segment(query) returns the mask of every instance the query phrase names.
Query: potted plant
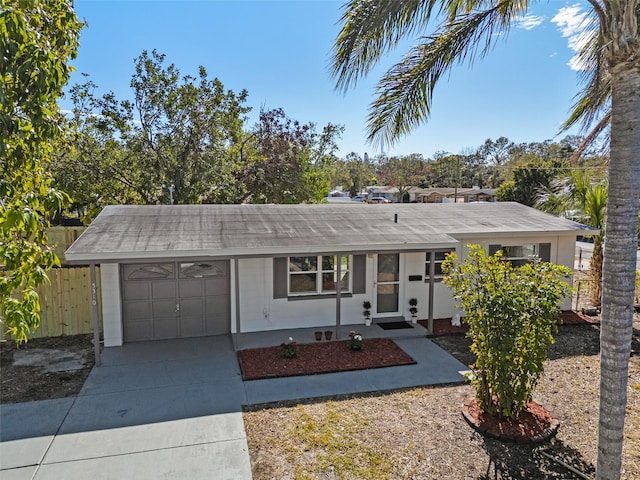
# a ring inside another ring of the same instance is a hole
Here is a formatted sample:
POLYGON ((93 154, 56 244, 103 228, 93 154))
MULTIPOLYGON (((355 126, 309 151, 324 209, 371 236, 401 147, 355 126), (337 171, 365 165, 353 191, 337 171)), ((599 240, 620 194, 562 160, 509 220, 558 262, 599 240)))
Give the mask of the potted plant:
POLYGON ((363 345, 363 339, 362 335, 354 331, 349 332, 349 346, 351 350, 353 350, 358 351, 362 349, 363 345))
POLYGON ((364 309, 363 313, 365 317, 365 324, 366 326, 370 326, 372 321, 371 316, 371 302, 367 300, 366 299, 363 303, 363 307, 364 309))
POLYGON ((409 301, 410 308, 409 310, 411 314, 412 319, 412 323, 417 323, 417 315, 418 311, 417 307, 418 301, 416 298, 411 298, 409 301))
POLYGON ((284 358, 288 358, 290 359, 296 357, 298 353, 298 345, 291 336, 288 341, 289 342, 284 342, 280 345, 281 349, 281 354, 284 358))

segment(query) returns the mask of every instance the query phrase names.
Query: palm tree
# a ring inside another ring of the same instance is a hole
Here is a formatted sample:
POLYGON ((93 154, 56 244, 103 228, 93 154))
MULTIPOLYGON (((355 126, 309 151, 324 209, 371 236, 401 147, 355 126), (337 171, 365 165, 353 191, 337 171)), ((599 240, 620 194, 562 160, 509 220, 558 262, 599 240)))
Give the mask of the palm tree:
POLYGON ((575 170, 567 179, 558 182, 551 189, 541 192, 535 206, 540 209, 552 214, 561 215, 569 211, 573 212, 572 217, 581 223, 598 229, 599 233, 593 237, 594 243, 594 248, 590 263, 591 287, 590 296, 591 304, 595 306, 601 306, 602 288, 603 246, 608 190, 606 180, 596 183, 590 171, 575 170))
MULTIPOLYGON (((596 30, 592 53, 598 69, 607 80, 611 98, 609 187, 606 238, 604 250, 601 342, 601 371, 597 479, 615 479, 620 477, 629 356, 631 348, 635 268, 640 182, 640 35, 639 30, 640 0, 589 0, 596 30)), ((334 48, 333 73, 339 89, 345 90, 356 85, 384 55, 405 37, 423 34, 418 44, 410 49, 403 59, 384 74, 376 88, 377 97, 372 103, 368 119, 369 140, 392 144, 428 118, 434 89, 441 76, 460 63, 472 63, 476 58, 485 56, 497 40, 509 32, 513 20, 522 16, 528 10, 529 0, 410 0, 400 1, 378 0, 353 0, 346 4, 341 29, 334 48), (427 31, 429 21, 436 16, 442 19, 432 34, 427 31)), ((587 89, 589 99, 591 93, 602 95, 602 89, 595 91, 587 89)))

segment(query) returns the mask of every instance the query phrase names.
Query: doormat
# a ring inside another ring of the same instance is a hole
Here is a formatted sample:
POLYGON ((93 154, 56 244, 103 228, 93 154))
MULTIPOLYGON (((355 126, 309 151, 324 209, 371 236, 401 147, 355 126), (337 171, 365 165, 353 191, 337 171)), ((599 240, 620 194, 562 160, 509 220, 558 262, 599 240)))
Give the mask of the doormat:
POLYGON ((378 326, 384 330, 389 330, 406 329, 413 328, 413 326, 409 323, 405 321, 397 321, 395 322, 383 322, 377 323, 378 326))

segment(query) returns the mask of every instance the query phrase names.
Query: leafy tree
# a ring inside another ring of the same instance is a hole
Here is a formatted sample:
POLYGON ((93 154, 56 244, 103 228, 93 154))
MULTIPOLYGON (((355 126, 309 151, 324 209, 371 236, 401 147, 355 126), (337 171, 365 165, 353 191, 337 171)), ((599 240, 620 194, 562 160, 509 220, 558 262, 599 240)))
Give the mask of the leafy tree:
POLYGON ((331 124, 324 128, 321 135, 316 134, 314 123, 301 124, 299 121, 288 118, 282 109, 261 111, 258 123, 250 137, 249 154, 243 158, 242 170, 239 175, 241 183, 245 185, 246 199, 252 203, 287 203, 320 202, 329 193, 329 178, 320 165, 327 162, 326 153, 335 151, 335 139, 341 132, 341 128, 336 128, 331 124))
POLYGON ((412 155, 393 157, 389 158, 379 166, 379 177, 381 182, 385 185, 391 187, 396 187, 398 190, 398 201, 404 202, 410 188, 423 182, 425 177, 425 162, 421 154, 413 154, 412 155))
POLYGON ((69 131, 64 147, 59 150, 51 165, 55 185, 71 195, 74 207, 85 220, 89 221, 96 216, 105 205, 116 204, 135 204, 144 203, 133 180, 136 166, 127 153, 123 139, 129 134, 131 125, 128 120, 131 116, 131 106, 127 104, 120 106, 112 95, 96 99, 94 92, 97 86, 88 79, 85 83, 71 87, 70 96, 74 105, 72 117, 68 119, 69 131))
POLYGON ((545 262, 535 262, 516 267, 502 260, 502 251, 489 257, 480 245, 469 245, 470 250, 467 259, 459 264, 455 254, 449 255, 442 265, 445 274, 444 283, 452 289, 457 302, 465 311, 465 320, 469 327, 468 336, 472 341, 470 349, 476 356, 472 380, 479 406, 486 412, 499 417, 514 418, 525 409, 542 374, 548 346, 554 342, 553 335, 557 328, 557 316, 561 302, 571 292, 568 284, 559 277, 571 275, 569 268, 545 262))
POLYGON ((434 159, 428 162, 425 182, 427 186, 434 187, 453 187, 460 184, 460 171, 462 168, 463 160, 460 155, 455 155, 445 152, 436 152, 434 159))
POLYGON ((59 140, 61 125, 57 100, 61 95, 70 73, 69 61, 75 57, 82 23, 76 18, 71 1, 8 1, 2 0, 0 4, 0 99, 0 246, 0 320, 6 330, 18 343, 27 341, 27 335, 40 325, 40 305, 36 287, 46 281, 46 270, 60 263, 48 245, 46 230, 50 217, 61 209, 68 199, 66 195, 52 188, 48 167, 55 143, 59 140))
MULTIPOLYGON (((640 71, 637 60, 640 56, 640 0, 589 0, 592 16, 591 76, 583 97, 597 107, 583 110, 587 123, 599 117, 587 115, 601 104, 606 89, 610 89, 611 109, 609 183, 610 187, 607 210, 607 236, 604 250, 601 352, 600 408, 597 479, 616 479, 620 476, 625 410, 627 398, 628 366, 632 334, 635 257, 637 247, 640 180, 640 134, 640 71)), ((434 89, 443 74, 449 73, 454 66, 487 54, 498 39, 504 38, 513 24, 511 20, 527 13, 529 3, 516 0, 487 1, 430 0, 399 2, 353 0, 345 6, 342 28, 337 38, 334 53, 333 71, 339 88, 347 89, 368 73, 386 52, 397 45, 401 39, 419 32, 423 36, 403 59, 384 74, 377 87, 378 95, 371 107, 368 123, 369 138, 384 143, 392 143, 428 118, 434 89), (440 22, 434 32, 425 32, 430 19, 439 13, 440 22)))
POLYGON ((368 157, 365 153, 365 159, 360 158, 360 156, 352 152, 345 157, 345 165, 348 170, 348 190, 352 197, 363 191, 365 187, 376 184, 378 180, 377 179, 376 169, 372 163, 368 161, 368 157))
POLYGON ((504 164, 510 158, 510 151, 514 144, 507 137, 500 137, 494 141, 491 139, 487 139, 482 146, 478 148, 477 153, 484 161, 485 164, 500 166, 504 164))
POLYGON ((203 193, 215 186, 226 186, 231 182, 229 148, 241 139, 243 117, 249 110, 244 104, 248 95, 245 90, 236 95, 233 91, 225 90, 221 81, 216 78, 210 80, 204 67, 199 67, 198 78, 188 75, 181 78, 178 69, 172 64, 164 66, 165 56, 153 50, 150 55, 144 50, 135 63, 135 71, 131 83, 134 93, 136 117, 140 120, 142 126, 134 129, 133 150, 139 149, 142 154, 142 185, 148 185, 145 195, 147 203, 161 202, 169 204, 168 189, 163 186, 173 185, 173 196, 175 203, 198 203, 203 193))
POLYGON ((70 192, 77 202, 87 202, 91 212, 97 212, 106 204, 118 202, 154 204, 163 203, 199 203, 203 201, 237 202, 243 187, 237 185, 237 171, 236 150, 242 141, 244 116, 250 109, 244 105, 248 95, 245 90, 238 94, 226 89, 218 78, 210 79, 204 66, 199 68, 197 77, 181 74, 174 64, 166 65, 165 56, 155 51, 144 51, 135 61, 135 70, 131 82, 134 101, 120 101, 110 92, 97 99, 93 93, 96 87, 91 81, 71 89, 74 106, 72 148, 56 162, 56 177, 70 188, 70 192), (71 170, 76 172, 70 183, 66 174, 71 170))
POLYGON ((513 172, 513 179, 502 184, 496 191, 496 195, 499 201, 511 201, 518 202, 524 205, 533 206, 537 201, 540 190, 548 189, 556 173, 554 166, 542 161, 535 161, 515 168, 513 172))

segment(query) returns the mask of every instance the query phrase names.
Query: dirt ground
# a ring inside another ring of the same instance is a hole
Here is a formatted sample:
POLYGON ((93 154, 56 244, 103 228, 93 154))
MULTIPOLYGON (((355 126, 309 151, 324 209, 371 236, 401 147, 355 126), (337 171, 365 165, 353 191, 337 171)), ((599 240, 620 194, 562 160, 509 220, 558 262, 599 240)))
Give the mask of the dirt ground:
POLYGON ((93 345, 91 341, 93 335, 74 335, 68 336, 33 339, 17 348, 13 341, 0 341, 0 404, 68 397, 77 395, 82 387, 94 363, 93 345), (71 356, 84 359, 77 370, 50 371, 42 366, 23 366, 14 364, 14 358, 19 356, 20 351, 38 349, 53 350, 61 352, 61 356, 71 356))
MULTIPOLYGON (((306 401, 298 404, 282 403, 244 413, 254 479, 443 479, 562 479, 577 478, 564 467, 543 455, 549 454, 589 475, 594 475, 597 450, 598 395, 599 383, 599 327, 595 325, 562 325, 559 330, 556 343, 551 347, 542 379, 534 395, 534 400, 545 406, 561 423, 558 435, 551 443, 538 447, 502 443, 481 436, 468 426, 461 415, 461 405, 474 394, 469 385, 413 389, 406 391, 306 401)), ((640 318, 636 315, 633 350, 630 366, 622 480, 640 479, 640 318)), ((474 360, 468 350, 469 341, 462 335, 449 335, 432 339, 467 365, 474 360)))

